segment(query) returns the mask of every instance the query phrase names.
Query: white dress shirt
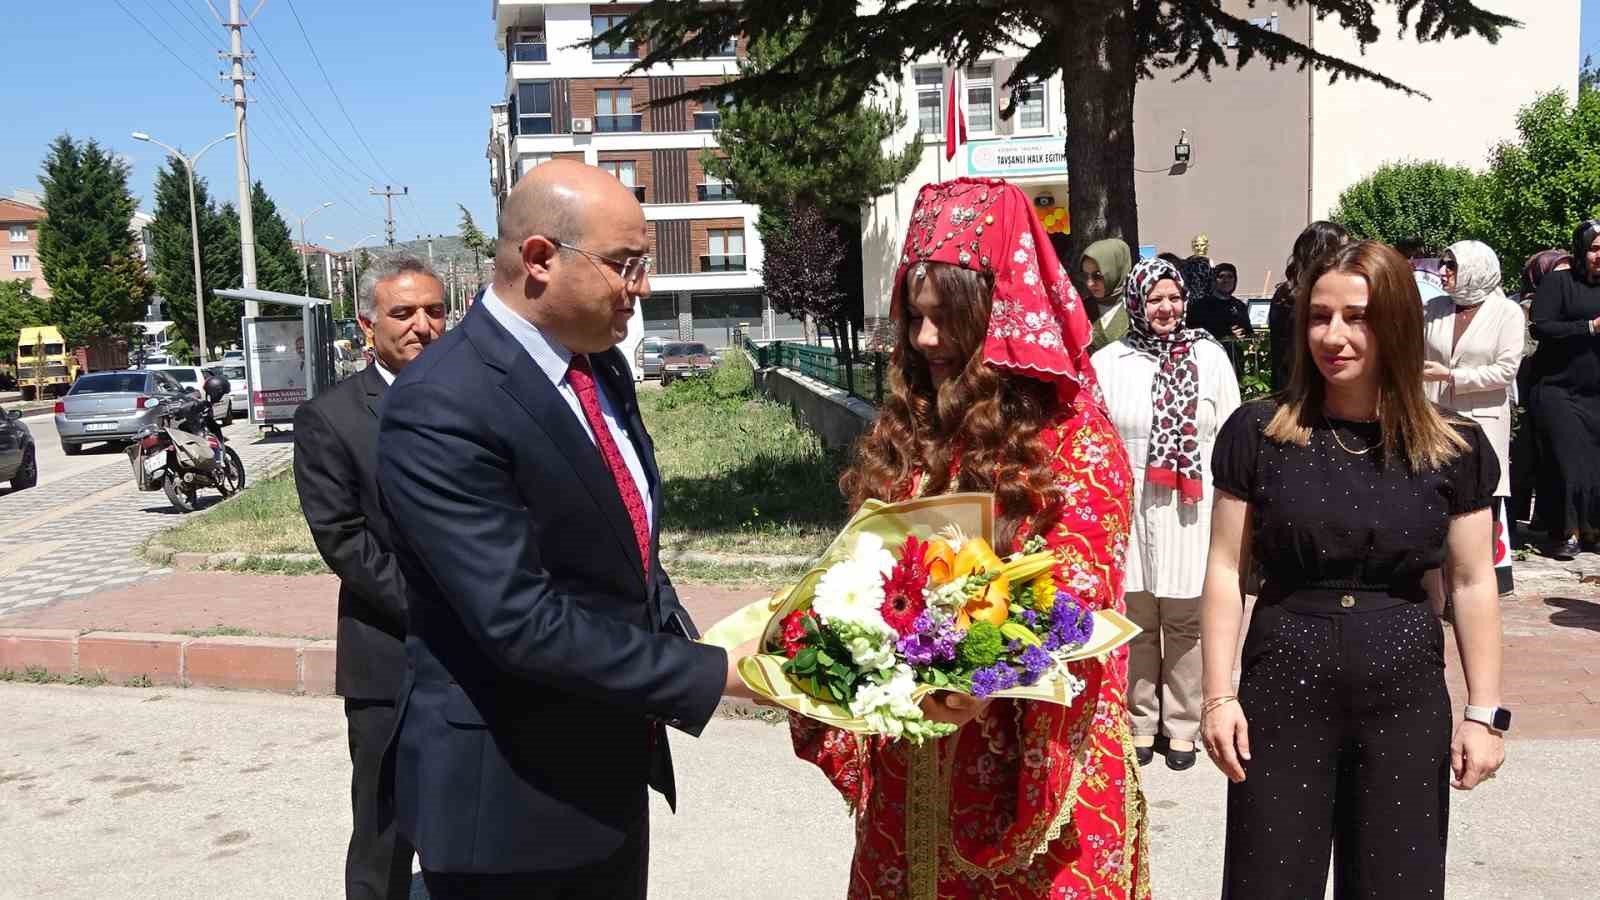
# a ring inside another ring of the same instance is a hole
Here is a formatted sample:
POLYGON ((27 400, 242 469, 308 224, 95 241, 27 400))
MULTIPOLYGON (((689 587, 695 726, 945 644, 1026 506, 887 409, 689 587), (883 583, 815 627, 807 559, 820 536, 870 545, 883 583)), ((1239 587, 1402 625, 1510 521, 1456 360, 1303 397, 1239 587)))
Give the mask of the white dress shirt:
POLYGON ((397 376, 374 357, 373 365, 388 386, 392 386, 397 376))
MULTIPOLYGON (((552 337, 505 305, 496 295, 492 288, 487 288, 480 301, 486 309, 523 347, 538 367, 554 386, 586 434, 594 441, 594 434, 584 413, 579 399, 567 376, 573 354, 552 337)), ((603 378, 596 374, 594 379, 602 416, 617 446, 642 498, 648 522, 654 525, 654 513, 651 492, 640 456, 610 398, 603 378)))

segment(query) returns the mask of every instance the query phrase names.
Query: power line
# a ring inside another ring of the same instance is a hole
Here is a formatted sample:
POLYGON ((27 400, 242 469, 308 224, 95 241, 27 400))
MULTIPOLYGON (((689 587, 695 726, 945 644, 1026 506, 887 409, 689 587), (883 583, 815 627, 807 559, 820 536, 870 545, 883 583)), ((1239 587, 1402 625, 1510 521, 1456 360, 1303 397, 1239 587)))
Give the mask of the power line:
POLYGON ((361 144, 381 172, 392 182, 397 181, 380 162, 349 114, 312 44, 307 31, 294 5, 293 0, 285 0, 300 30, 309 50, 327 85, 330 92, 344 117, 361 144))
MULTIPOLYGON (((363 168, 343 149, 343 144, 336 139, 321 121, 278 59, 258 27, 255 32, 256 41, 267 54, 274 67, 315 124, 346 160, 358 171, 363 168)), ((358 181, 376 181, 369 171, 359 176, 351 176, 358 181)), ((348 176, 350 171, 344 170, 348 176)), ((258 79, 261 73, 258 69, 258 79)))
MULTIPOLYGON (((273 124, 278 130, 278 135, 284 139, 285 146, 294 152, 304 164, 304 168, 319 180, 341 204, 349 208, 359 216, 365 217, 372 214, 353 201, 323 172, 320 164, 311 159, 297 142, 292 131, 284 122, 284 118, 293 119, 269 104, 261 104, 258 109, 269 116, 261 121, 273 124)), ((285 163, 285 170, 292 169, 289 165, 285 163)))
POLYGON ((188 35, 182 32, 179 26, 173 24, 163 12, 158 8, 151 6, 147 11, 154 19, 158 20, 162 29, 170 35, 174 43, 191 55, 204 56, 205 42, 201 43, 202 52, 195 53, 193 46, 186 43, 189 39, 188 35))
POLYGON ((154 40, 157 44, 193 75, 206 89, 208 93, 215 95, 216 89, 215 84, 203 76, 187 62, 119 0, 113 0, 120 9, 154 40))
POLYGON ((291 112, 282 92, 269 80, 263 77, 265 73, 257 71, 257 82, 267 96, 277 102, 279 110, 289 122, 303 134, 307 143, 321 153, 340 174, 356 182, 369 181, 365 176, 351 172, 329 154, 317 140, 291 112))
POLYGON ((192 7, 180 7, 175 0, 166 0, 167 4, 172 7, 178 18, 184 22, 199 35, 203 46, 210 46, 213 52, 218 48, 213 44, 222 37, 220 32, 209 34, 203 29, 195 25, 193 15, 194 11, 192 7))

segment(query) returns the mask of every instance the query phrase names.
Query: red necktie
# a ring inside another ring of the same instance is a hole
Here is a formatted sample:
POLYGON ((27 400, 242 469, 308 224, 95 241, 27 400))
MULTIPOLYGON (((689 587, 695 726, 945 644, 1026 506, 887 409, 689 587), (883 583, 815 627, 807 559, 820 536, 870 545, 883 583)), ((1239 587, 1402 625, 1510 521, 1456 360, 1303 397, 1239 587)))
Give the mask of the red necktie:
POLYGON ((614 480, 630 519, 646 573, 650 567, 650 528, 642 497, 601 411, 597 389, 588 357, 584 354, 574 354, 566 377, 576 392, 596 443, 614 480))

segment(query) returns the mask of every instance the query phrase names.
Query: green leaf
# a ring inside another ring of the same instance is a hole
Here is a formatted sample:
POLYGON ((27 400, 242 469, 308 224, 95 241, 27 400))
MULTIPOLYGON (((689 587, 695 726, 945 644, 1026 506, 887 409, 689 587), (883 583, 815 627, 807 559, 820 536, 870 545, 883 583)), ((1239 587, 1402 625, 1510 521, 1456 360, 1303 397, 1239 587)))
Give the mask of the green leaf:
POLYGON ((817 663, 825 667, 831 667, 835 665, 835 659, 824 650, 819 649, 816 654, 817 663))

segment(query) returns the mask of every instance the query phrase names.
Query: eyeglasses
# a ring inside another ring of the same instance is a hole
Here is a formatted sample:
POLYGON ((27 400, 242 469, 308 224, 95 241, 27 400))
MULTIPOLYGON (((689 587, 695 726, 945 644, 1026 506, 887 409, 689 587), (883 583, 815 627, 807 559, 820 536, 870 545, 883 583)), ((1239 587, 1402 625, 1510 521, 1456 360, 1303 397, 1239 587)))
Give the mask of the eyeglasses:
POLYGON ((630 286, 634 285, 649 275, 653 267, 653 259, 650 255, 632 256, 619 260, 558 240, 551 241, 559 249, 574 251, 588 257, 605 263, 617 271, 623 283, 630 286))

